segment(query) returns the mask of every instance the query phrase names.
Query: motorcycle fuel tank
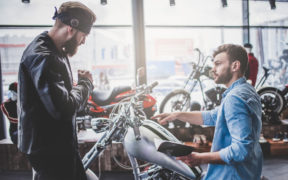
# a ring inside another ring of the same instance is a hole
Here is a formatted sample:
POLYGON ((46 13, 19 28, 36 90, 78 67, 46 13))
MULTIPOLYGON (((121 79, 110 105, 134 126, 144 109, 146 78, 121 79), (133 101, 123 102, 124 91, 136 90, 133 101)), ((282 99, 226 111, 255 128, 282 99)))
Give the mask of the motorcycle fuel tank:
POLYGON ((140 128, 141 140, 136 140, 133 129, 129 128, 123 142, 125 149, 129 155, 141 160, 149 162, 178 173, 190 179, 195 179, 196 177, 192 170, 184 163, 180 160, 176 160, 175 157, 169 156, 156 150, 154 142, 154 138, 171 141, 178 142, 180 141, 168 131, 164 128, 158 124, 150 120, 145 120, 140 128))

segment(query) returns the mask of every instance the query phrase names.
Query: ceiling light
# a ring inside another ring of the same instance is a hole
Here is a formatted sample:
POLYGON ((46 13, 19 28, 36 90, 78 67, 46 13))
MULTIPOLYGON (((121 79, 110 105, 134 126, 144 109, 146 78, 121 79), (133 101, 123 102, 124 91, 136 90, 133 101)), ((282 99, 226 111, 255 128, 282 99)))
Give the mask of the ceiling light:
POLYGON ((104 5, 106 5, 107 4, 107 0, 101 0, 101 4, 104 5))
POLYGON ((170 6, 175 6, 175 0, 170 0, 170 6))
POLYGON ((269 0, 270 5, 271 9, 276 9, 276 1, 274 0, 269 0))
POLYGON ((30 0, 22 0, 22 3, 30 3, 30 0))
POLYGON ((228 0, 221 0, 222 2, 222 6, 223 8, 228 6, 227 1, 228 0))

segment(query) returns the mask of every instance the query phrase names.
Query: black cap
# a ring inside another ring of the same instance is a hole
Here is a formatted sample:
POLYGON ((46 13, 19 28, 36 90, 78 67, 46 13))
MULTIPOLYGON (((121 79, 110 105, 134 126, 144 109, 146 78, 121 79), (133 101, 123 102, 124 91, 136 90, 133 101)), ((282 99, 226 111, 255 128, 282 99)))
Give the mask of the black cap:
POLYGON ((18 86, 17 82, 14 82, 9 85, 9 90, 12 91, 13 91, 17 93, 17 84, 18 86))
POLYGON ((58 14, 57 9, 55 6, 55 12, 53 18, 54 20, 57 19, 61 20, 61 22, 74 28, 79 30, 84 33, 89 34, 93 24, 93 19, 90 14, 86 11, 82 9, 78 8, 72 8, 64 12, 59 13, 58 14))
POLYGON ((253 48, 253 46, 249 43, 245 43, 244 46, 246 48, 253 48))

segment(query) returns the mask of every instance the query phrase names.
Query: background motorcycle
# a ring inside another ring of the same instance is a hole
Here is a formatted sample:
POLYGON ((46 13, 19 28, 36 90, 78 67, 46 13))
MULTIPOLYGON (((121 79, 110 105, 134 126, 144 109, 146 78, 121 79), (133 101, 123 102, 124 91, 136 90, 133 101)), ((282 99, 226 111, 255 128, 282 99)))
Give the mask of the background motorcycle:
MULTIPOLYGON (((198 54, 197 64, 193 63, 192 66, 192 70, 183 88, 184 89, 177 89, 167 94, 163 100, 160 105, 159 111, 160 113, 169 112, 181 111, 198 110, 202 109, 206 110, 210 110, 215 108, 216 106, 220 105, 222 97, 221 95, 226 89, 222 87, 217 86, 208 90, 204 92, 203 87, 203 81, 202 77, 204 76, 209 79, 213 79, 210 72, 212 68, 206 65, 207 60, 212 57, 209 56, 205 57, 199 49, 194 49, 198 54), (197 85, 200 86, 201 93, 204 104, 203 108, 199 103, 194 101, 191 93, 195 92, 197 85)), ((177 120, 173 123, 169 123, 169 128, 173 128, 175 126, 182 127, 186 124, 182 122, 177 120)))
MULTIPOLYGON (((133 89, 132 90, 130 86, 118 86, 120 87, 116 87, 109 91, 106 91, 94 90, 90 96, 87 102, 87 105, 83 111, 79 112, 77 116, 78 120, 82 118, 83 119, 87 115, 93 117, 91 118, 100 117, 108 117, 112 110, 117 104, 123 100, 129 101, 129 97, 130 98, 136 94, 137 89, 133 89)), ((154 97, 148 94, 145 94, 145 95, 141 97, 143 102, 143 110, 148 119, 149 118, 153 116, 157 109, 156 105, 156 101, 154 97)), ((78 123, 78 127, 81 129, 85 129, 85 128, 89 122, 86 123, 86 125, 79 123, 85 121, 77 121, 78 123)))
MULTIPOLYGON (((109 116, 109 118, 93 118, 91 121, 92 128, 97 133, 103 132, 103 134, 97 142, 85 156, 82 161, 87 174, 88 180, 94 180, 98 179, 97 177, 89 168, 92 162, 105 150, 107 146, 112 144, 112 142, 119 142, 123 144, 124 148, 127 153, 131 164, 135 180, 164 180, 162 179, 176 180, 199 179, 201 175, 202 171, 200 167, 189 168, 186 164, 181 161, 177 160, 173 157, 157 151, 154 142, 154 138, 180 143, 180 141, 164 128, 153 121, 147 120, 143 110, 143 101, 141 101, 142 97, 151 93, 152 88, 158 84, 154 82, 152 85, 139 88, 134 96, 130 97, 128 102, 124 99, 115 106, 109 116), (149 166, 145 165, 138 165, 138 160, 149 162, 149 166), (146 166, 147 168, 141 172, 140 169, 146 166)), ((168 152, 172 152, 174 149, 168 149, 168 152)))
POLYGON ((257 92, 259 95, 261 99, 262 109, 262 119, 263 123, 268 124, 278 124, 280 123, 279 116, 282 111, 287 107, 288 93, 288 84, 286 84, 284 89, 282 90, 279 89, 274 87, 264 87, 260 88, 257 92))

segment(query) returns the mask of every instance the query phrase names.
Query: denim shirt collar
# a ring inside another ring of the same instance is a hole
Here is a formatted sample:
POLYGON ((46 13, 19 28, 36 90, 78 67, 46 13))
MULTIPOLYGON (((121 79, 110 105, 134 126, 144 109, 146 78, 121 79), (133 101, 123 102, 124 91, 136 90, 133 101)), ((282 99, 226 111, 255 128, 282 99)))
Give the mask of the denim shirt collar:
POLYGON ((222 93, 222 98, 223 98, 235 87, 246 82, 246 78, 244 77, 242 77, 240 78, 231 84, 231 86, 227 88, 223 94, 222 93))

